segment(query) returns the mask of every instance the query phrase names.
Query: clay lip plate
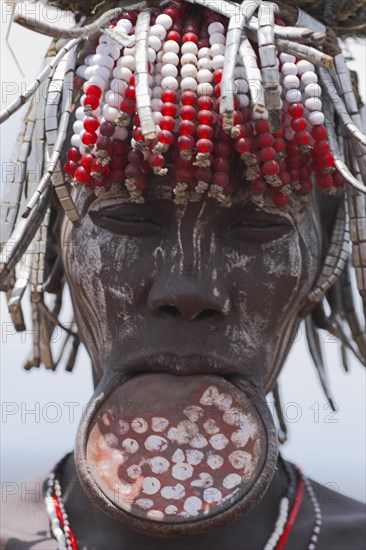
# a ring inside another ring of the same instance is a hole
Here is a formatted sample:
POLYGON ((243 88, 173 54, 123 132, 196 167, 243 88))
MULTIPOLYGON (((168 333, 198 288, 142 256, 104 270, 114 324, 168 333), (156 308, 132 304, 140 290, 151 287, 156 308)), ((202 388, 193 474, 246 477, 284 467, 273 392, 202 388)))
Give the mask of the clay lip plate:
POLYGON ((86 447, 86 456, 91 476, 102 492, 113 505, 138 519, 171 524, 194 522, 212 517, 228 509, 247 495, 261 474, 267 457, 268 444, 266 427, 257 409, 245 393, 221 376, 200 374, 181 376, 165 373, 135 374, 110 394, 92 420, 86 447))

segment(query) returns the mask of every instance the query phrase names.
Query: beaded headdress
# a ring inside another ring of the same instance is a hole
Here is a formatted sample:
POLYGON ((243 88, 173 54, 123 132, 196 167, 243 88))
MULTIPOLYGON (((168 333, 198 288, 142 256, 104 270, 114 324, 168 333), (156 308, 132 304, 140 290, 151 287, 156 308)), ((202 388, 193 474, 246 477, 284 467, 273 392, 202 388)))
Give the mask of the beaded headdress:
MULTIPOLYGON (((80 219, 72 197, 72 187, 83 186, 95 194, 116 187, 126 188, 132 201, 143 202, 146 189, 162 177, 166 197, 180 205, 207 196, 228 208, 239 189, 258 207, 265 205, 285 209, 290 201, 308 201, 314 186, 338 199, 338 208, 322 269, 303 307, 309 346, 324 389, 330 400, 319 341, 315 335, 317 328, 324 328, 341 341, 343 362, 347 369, 346 348, 350 350, 364 363, 366 338, 354 305, 350 269, 354 265, 359 293, 366 304, 366 137, 362 131, 363 106, 357 92, 355 76, 347 69, 338 38, 365 32, 365 26, 356 22, 362 20, 363 2, 352 2, 348 12, 344 2, 262 2, 251 0, 238 4, 225 0, 177 0, 171 3, 103 3, 63 1, 52 2, 62 9, 75 11, 77 23, 71 30, 55 27, 17 15, 16 22, 54 38, 39 76, 26 92, 0 114, 2 123, 30 99, 14 158, 18 168, 7 183, 2 208, 2 249, 0 261, 0 288, 7 293, 9 308, 16 330, 26 330, 21 305, 26 288, 30 286, 35 349, 26 367, 56 368, 49 343, 60 311, 62 288, 52 309, 45 304, 43 286, 47 233, 50 227, 51 198, 53 188, 66 215, 77 226, 80 219), (238 167, 234 185, 229 177, 232 164, 238 167), (38 88, 42 91, 39 102, 33 97, 38 88), (37 163, 38 175, 31 171, 31 163, 37 163), (331 314, 325 314, 326 301, 331 314), (352 244, 352 259, 349 250, 349 240, 352 244)), ((73 344, 67 368, 71 370, 76 357, 78 334, 64 327, 73 344)))

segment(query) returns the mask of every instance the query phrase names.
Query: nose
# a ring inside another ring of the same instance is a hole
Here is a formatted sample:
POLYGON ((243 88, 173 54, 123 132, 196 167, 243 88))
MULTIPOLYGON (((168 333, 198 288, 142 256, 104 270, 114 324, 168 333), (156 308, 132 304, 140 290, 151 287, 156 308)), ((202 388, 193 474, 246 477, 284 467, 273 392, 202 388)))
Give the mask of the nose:
POLYGON ((170 272, 167 277, 160 272, 156 277, 150 290, 148 298, 148 306, 153 313, 160 316, 169 316, 173 318, 181 318, 185 320, 200 320, 229 315, 231 308, 229 295, 223 281, 219 282, 217 279, 213 281, 212 277, 198 277, 193 275, 189 276, 170 272))

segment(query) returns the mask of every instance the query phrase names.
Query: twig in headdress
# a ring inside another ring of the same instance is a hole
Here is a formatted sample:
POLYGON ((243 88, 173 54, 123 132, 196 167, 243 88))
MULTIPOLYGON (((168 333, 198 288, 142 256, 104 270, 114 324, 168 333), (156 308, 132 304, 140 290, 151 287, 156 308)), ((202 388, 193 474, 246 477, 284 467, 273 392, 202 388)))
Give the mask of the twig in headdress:
POLYGON ((342 301, 343 311, 351 331, 352 337, 358 348, 359 352, 358 354, 354 352, 360 361, 362 363, 366 365, 366 333, 358 317, 355 306, 350 275, 350 268, 348 261, 341 278, 340 292, 342 301))
POLYGON ((54 69, 66 53, 79 44, 82 39, 78 38, 70 41, 60 50, 49 64, 43 69, 39 75, 27 90, 22 94, 0 113, 0 124, 9 118, 13 114, 23 106, 36 91, 39 87, 41 83, 53 73, 54 69))
POLYGON ((26 330, 21 304, 22 299, 29 282, 31 270, 31 259, 32 257, 30 253, 25 253, 20 264, 19 274, 18 275, 13 289, 8 302, 8 307, 15 329, 20 332, 26 330))
POLYGON ((151 15, 151 10, 147 9, 138 14, 135 33, 136 40, 135 53, 135 67, 136 88, 138 92, 136 95, 137 111, 140 121, 141 130, 145 140, 150 141, 154 140, 156 136, 155 125, 152 115, 151 101, 149 91, 148 44, 149 30, 151 15))
POLYGON ((318 66, 322 67, 331 68, 333 65, 333 57, 320 51, 313 47, 282 39, 279 38, 275 40, 279 50, 296 56, 309 61, 313 63, 318 66))
POLYGON ((239 48, 239 52, 242 59, 248 81, 252 104, 254 112, 262 113, 265 111, 264 98, 264 92, 262 84, 262 78, 260 69, 258 68, 256 55, 250 42, 245 33, 245 29, 243 29, 242 40, 239 48))

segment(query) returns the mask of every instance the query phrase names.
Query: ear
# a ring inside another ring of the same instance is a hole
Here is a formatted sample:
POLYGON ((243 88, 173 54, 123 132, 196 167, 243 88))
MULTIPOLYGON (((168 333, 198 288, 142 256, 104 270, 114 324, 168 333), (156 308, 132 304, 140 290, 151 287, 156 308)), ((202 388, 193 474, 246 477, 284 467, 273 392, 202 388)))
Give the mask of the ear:
POLYGON ((61 290, 64 277, 64 273, 61 250, 60 237, 60 230, 63 217, 63 210, 59 202, 55 193, 54 192, 51 201, 51 207, 47 237, 45 256, 45 270, 43 287, 45 291, 49 293, 58 294, 61 290))

